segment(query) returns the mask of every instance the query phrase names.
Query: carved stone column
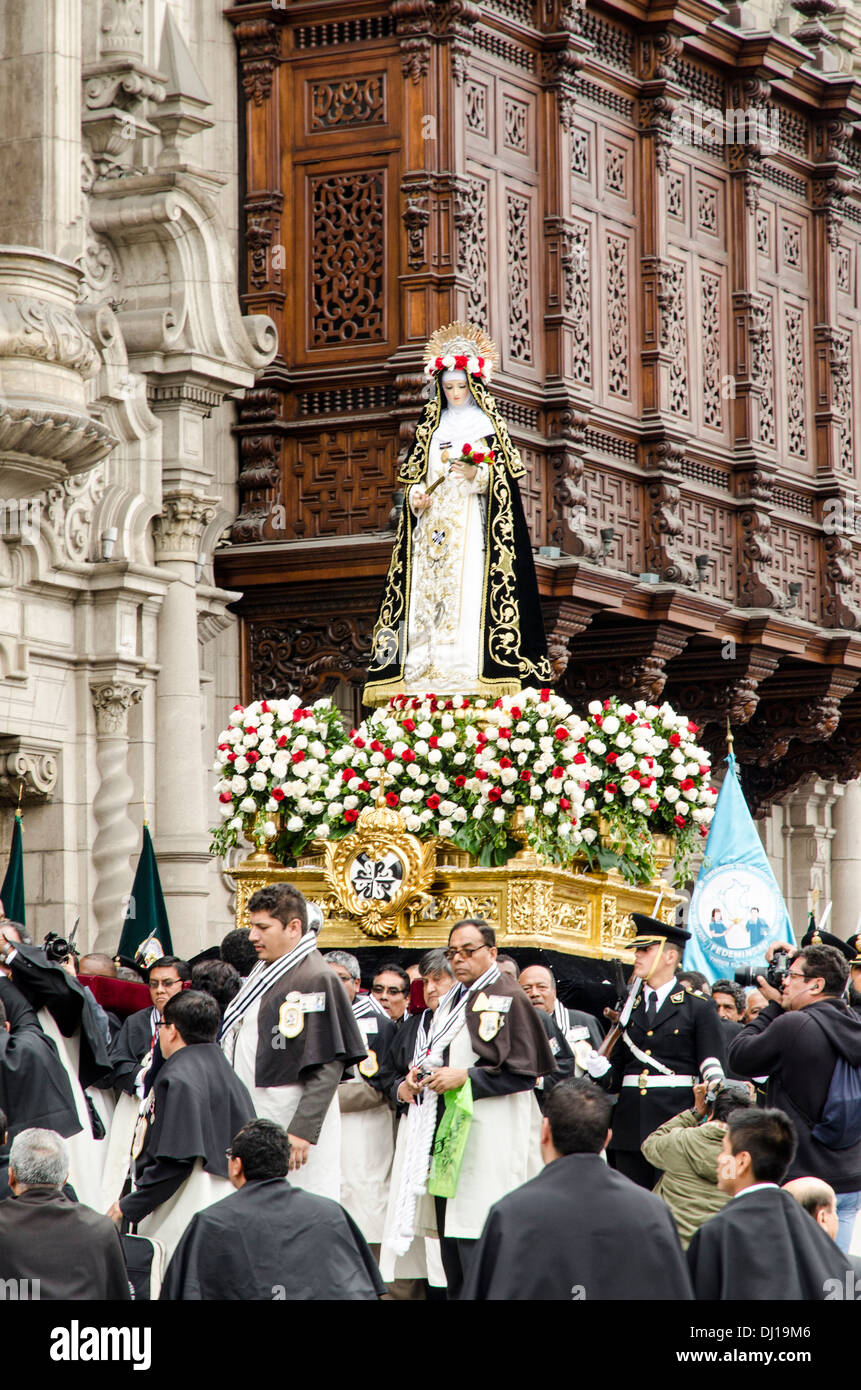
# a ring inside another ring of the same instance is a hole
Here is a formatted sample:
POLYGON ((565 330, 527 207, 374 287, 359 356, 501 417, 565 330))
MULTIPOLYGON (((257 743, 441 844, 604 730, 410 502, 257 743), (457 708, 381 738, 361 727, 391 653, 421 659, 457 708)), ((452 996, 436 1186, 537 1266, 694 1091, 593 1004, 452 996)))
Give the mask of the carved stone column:
POLYGON ((132 880, 131 858, 138 846, 138 831, 128 815, 128 808, 134 794, 134 786, 128 771, 128 716, 131 706, 141 701, 141 689, 118 679, 90 684, 96 719, 96 761, 99 783, 93 804, 93 811, 98 829, 92 852, 96 882, 92 908, 98 925, 97 947, 114 950, 123 918, 123 899, 128 894, 132 880))
POLYGON ((861 930, 861 781, 848 782, 842 789, 843 795, 835 801, 832 816, 834 828, 834 836, 831 846, 831 891, 833 895, 833 906, 830 926, 834 933, 845 938, 861 930))
POLYGON ((159 671, 156 708, 158 758, 156 768, 157 806, 156 845, 166 903, 175 946, 182 952, 200 949, 206 924, 208 853, 208 820, 204 789, 204 770, 210 763, 209 750, 204 751, 201 736, 202 719, 195 569, 203 528, 214 518, 217 501, 178 491, 164 496, 162 515, 153 522, 157 564, 175 576, 166 591, 159 616, 158 631, 159 671))
POLYGON ((790 802, 785 806, 788 829, 787 855, 788 863, 788 890, 787 905, 792 923, 798 935, 803 933, 810 908, 812 891, 818 888, 820 911, 833 896, 831 872, 831 845, 835 832, 832 822, 832 808, 843 790, 841 785, 812 777, 794 793, 790 802))

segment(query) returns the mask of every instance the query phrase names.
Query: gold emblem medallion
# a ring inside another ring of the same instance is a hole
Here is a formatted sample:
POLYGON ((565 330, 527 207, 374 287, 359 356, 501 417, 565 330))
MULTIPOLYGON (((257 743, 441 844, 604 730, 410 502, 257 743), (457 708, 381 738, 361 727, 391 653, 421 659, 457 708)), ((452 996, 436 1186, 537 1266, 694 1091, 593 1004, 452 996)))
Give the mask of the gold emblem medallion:
POLYGON ((278 1026, 279 1032, 288 1039, 296 1038, 302 1031, 304 1027, 304 1014, 301 1001, 301 994, 297 991, 289 992, 280 1008, 278 1026))
POLYGON ((363 1061, 358 1064, 358 1070, 364 1076, 370 1078, 377 1074, 379 1070, 379 1063, 375 1051, 370 1049, 363 1061))
POLYGON ((500 1028, 502 1020, 502 1015, 497 1011, 485 1011, 480 1014, 478 1033, 480 1038, 484 1041, 489 1042, 496 1036, 500 1028))

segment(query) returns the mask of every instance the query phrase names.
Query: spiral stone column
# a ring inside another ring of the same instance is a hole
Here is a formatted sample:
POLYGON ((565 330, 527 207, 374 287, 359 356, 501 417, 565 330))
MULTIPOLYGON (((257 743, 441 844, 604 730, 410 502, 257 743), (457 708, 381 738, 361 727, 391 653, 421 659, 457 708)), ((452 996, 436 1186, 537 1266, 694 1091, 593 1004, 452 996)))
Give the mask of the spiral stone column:
POLYGON ((92 806, 98 829, 92 852, 96 881, 93 908, 98 926, 97 947, 113 951, 119 938, 125 904, 132 880, 131 859, 138 846, 138 833, 128 814, 128 808, 135 790, 128 772, 128 714, 131 706, 141 700, 141 688, 119 682, 104 682, 91 685, 96 721, 97 743, 96 762, 100 783, 92 806))

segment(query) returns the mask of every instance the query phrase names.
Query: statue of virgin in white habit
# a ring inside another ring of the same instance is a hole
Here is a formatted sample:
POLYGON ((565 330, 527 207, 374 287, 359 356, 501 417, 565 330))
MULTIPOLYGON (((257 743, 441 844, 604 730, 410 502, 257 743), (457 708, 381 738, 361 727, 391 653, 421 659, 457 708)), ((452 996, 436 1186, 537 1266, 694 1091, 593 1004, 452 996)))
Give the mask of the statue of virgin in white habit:
POLYGON ((481 329, 459 321, 436 331, 427 344, 425 369, 431 392, 398 478, 406 493, 372 644, 372 657, 363 699, 377 705, 398 693, 497 697, 532 683, 548 685, 551 677, 531 546, 517 481, 526 471, 488 386, 496 360, 495 346, 481 329))

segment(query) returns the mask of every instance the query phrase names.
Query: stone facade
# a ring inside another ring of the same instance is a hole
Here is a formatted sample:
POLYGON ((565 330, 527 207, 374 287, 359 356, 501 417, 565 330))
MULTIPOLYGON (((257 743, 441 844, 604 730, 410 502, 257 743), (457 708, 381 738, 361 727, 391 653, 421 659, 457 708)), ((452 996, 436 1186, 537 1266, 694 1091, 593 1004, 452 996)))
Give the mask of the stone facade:
POLYGON ((213 738, 236 694, 238 659, 234 622, 225 607, 234 597, 213 582, 212 550, 235 515, 234 404, 275 354, 276 329, 264 315, 242 316, 237 289, 237 120, 233 33, 217 7, 176 0, 6 0, 0 29, 0 171, 4 193, 0 214, 0 796, 0 847, 8 843, 12 809, 23 786, 28 925, 36 936, 68 929, 78 912, 86 948, 115 950, 146 814, 153 834, 176 947, 190 955, 231 925, 228 889, 208 854, 208 827, 218 819, 210 768, 213 738))

